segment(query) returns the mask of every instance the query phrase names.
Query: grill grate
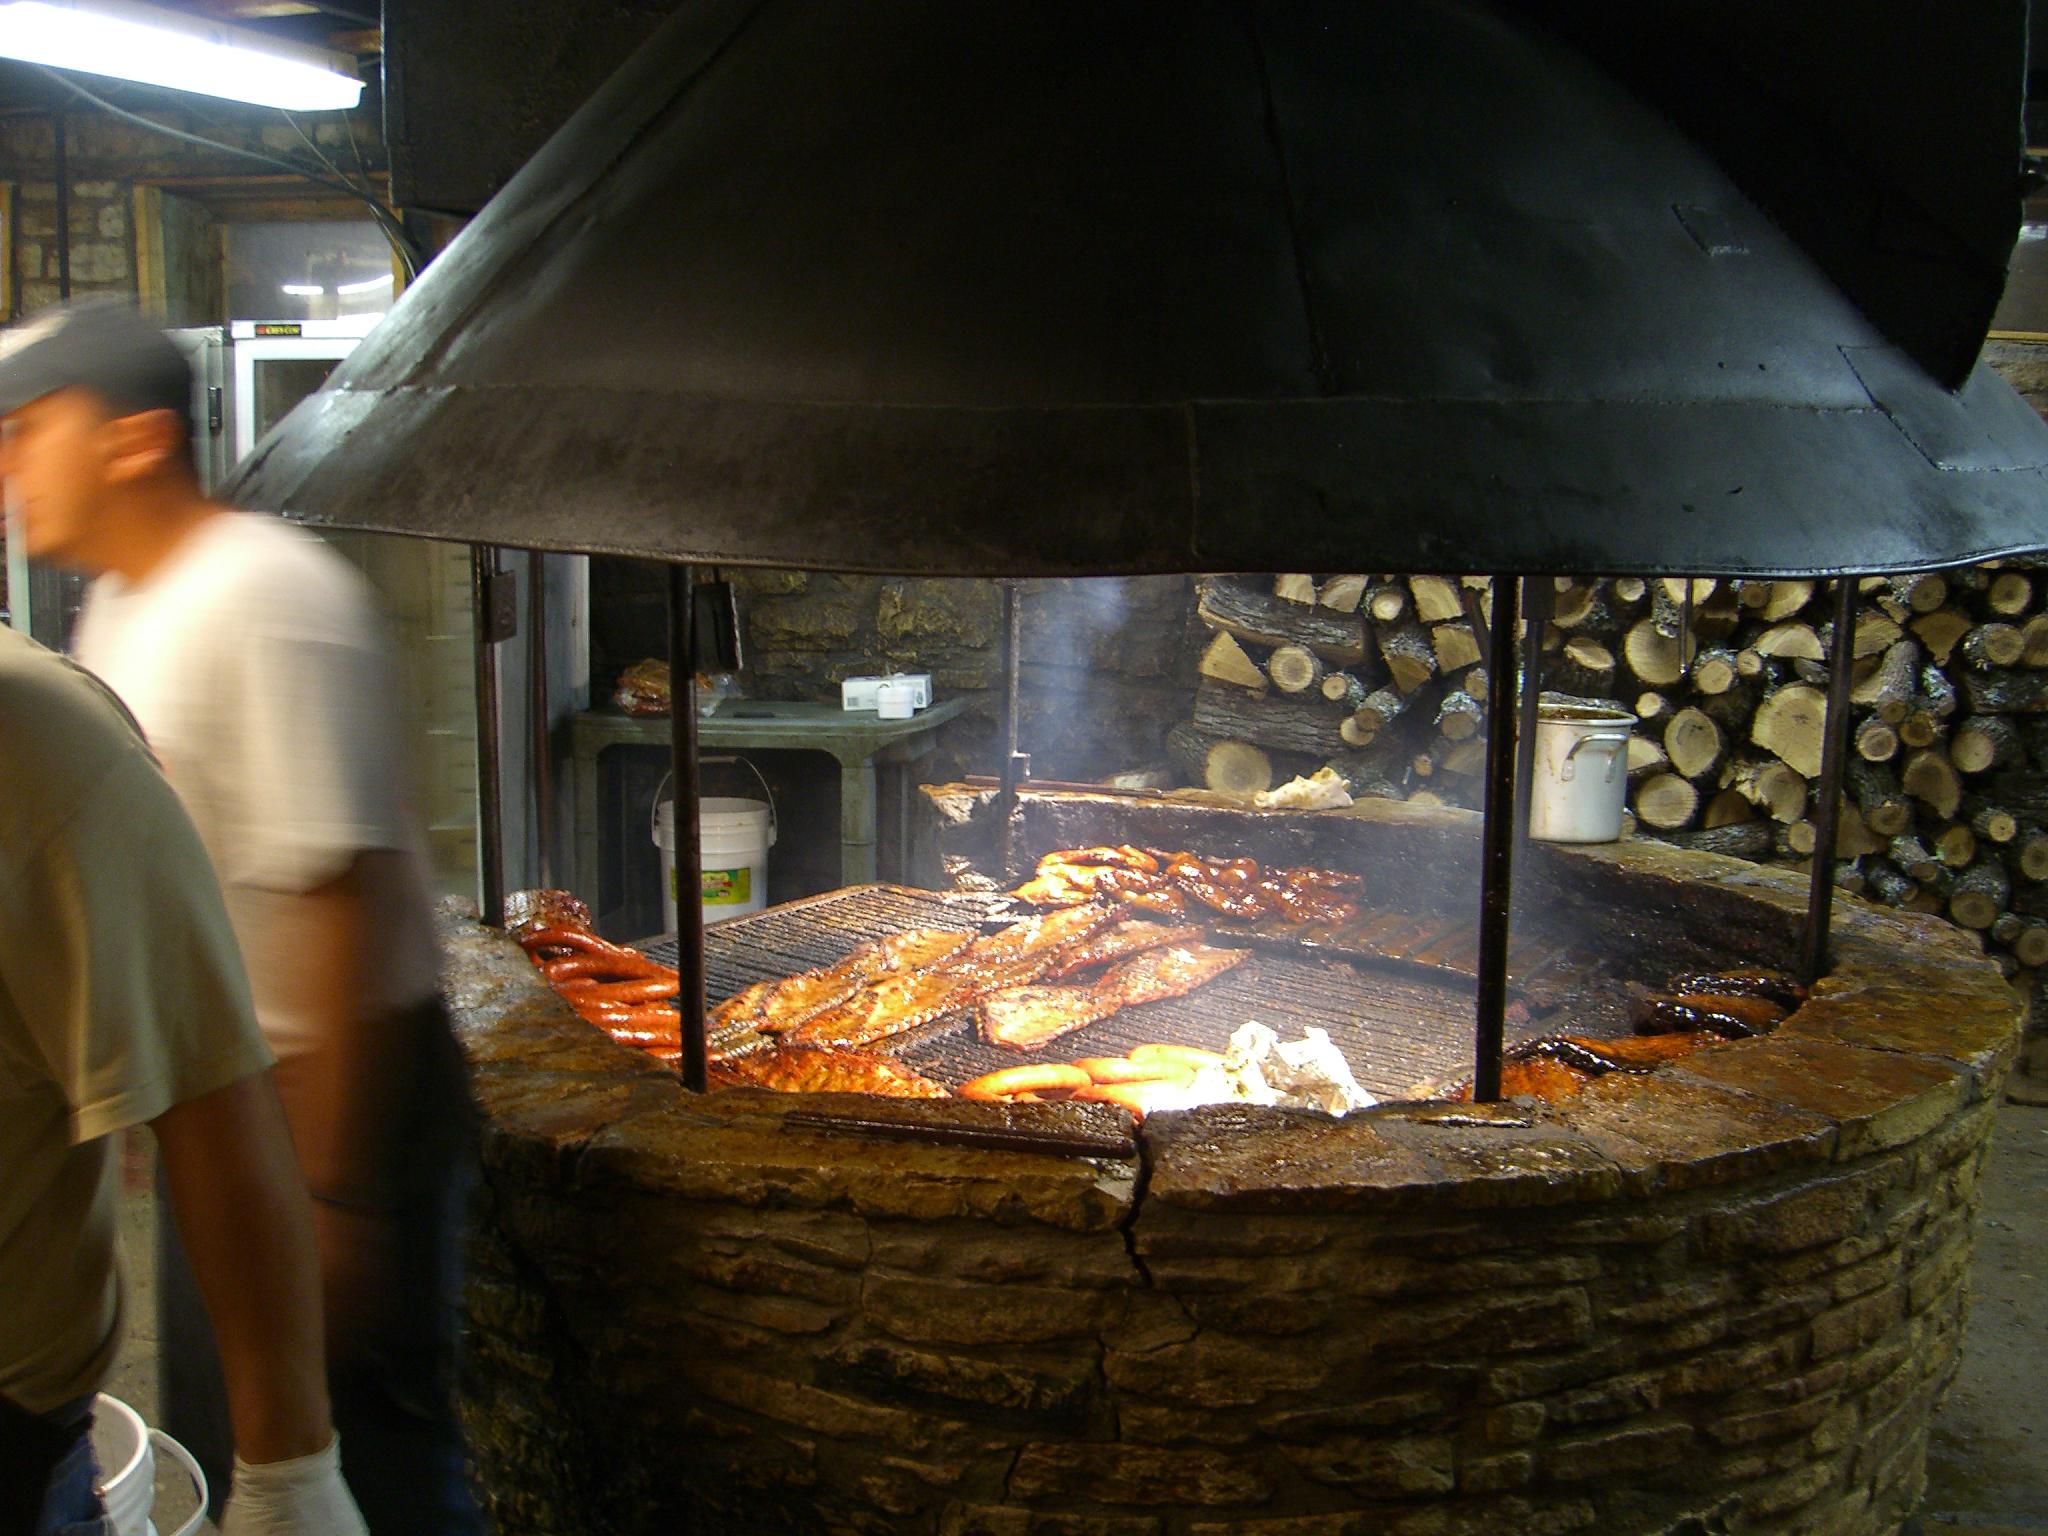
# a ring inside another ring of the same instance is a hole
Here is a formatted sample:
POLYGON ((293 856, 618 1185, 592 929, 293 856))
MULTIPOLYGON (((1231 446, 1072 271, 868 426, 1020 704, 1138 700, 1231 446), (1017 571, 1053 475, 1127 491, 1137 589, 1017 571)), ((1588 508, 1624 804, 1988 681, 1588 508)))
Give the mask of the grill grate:
MULTIPOLYGON (((1374 960, 1336 958, 1269 942, 1258 943, 1248 961, 1192 995, 1129 1008, 1028 1054, 992 1047, 978 1039, 971 1012, 954 1015, 874 1045, 950 1088, 988 1071, 1028 1061, 1122 1054, 1140 1043, 1163 1041, 1221 1049, 1235 1028, 1254 1018, 1290 1040, 1308 1026, 1324 1028, 1349 1062, 1361 1086, 1379 1098, 1402 1098, 1418 1081, 1461 1076, 1470 1070, 1474 987, 1461 966, 1464 925, 1440 918, 1388 925, 1390 954, 1374 960)), ((1013 915, 1000 897, 923 891, 880 885, 844 889, 713 926, 705 934, 707 1000, 713 1004, 758 981, 832 963, 863 942, 916 926, 974 927, 1013 915)), ((1517 980, 1556 980, 1569 958, 1556 951, 1518 945, 1517 961, 1530 967, 1517 980)), ((1536 1021, 1509 1022, 1509 1046, 1554 1030, 1536 1021)), ((676 942, 670 937, 640 946, 654 959, 676 964, 676 942)), ((1217 932, 1219 944, 1244 942, 1217 932)))

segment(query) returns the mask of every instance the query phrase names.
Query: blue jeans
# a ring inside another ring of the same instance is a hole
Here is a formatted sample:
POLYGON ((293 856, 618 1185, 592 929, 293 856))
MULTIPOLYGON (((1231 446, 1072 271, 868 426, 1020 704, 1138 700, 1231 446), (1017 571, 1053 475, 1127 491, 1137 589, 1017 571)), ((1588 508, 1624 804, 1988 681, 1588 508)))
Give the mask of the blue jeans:
POLYGON ((34 1536, 114 1536, 115 1528, 105 1511, 96 1489, 98 1472, 90 1436, 91 1421, 89 1415, 81 1426, 76 1441, 54 1470, 34 1536))

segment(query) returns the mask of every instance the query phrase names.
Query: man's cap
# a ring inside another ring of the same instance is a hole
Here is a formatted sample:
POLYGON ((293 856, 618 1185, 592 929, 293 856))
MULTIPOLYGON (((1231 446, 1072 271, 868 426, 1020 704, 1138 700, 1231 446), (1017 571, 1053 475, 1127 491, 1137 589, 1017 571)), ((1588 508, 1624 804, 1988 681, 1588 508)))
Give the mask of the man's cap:
POLYGON ((184 416, 190 409, 192 375, 187 359, 163 332, 148 322, 130 302, 93 299, 42 311, 0 333, 0 416, 38 399, 69 388, 86 388, 121 415, 166 408, 184 416))

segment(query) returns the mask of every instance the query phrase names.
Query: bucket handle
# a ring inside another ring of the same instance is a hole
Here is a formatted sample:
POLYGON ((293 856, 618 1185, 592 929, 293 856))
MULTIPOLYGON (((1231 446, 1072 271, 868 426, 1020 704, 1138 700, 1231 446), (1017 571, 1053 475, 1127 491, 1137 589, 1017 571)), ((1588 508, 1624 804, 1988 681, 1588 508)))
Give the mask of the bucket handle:
POLYGON ((151 1444, 158 1453, 176 1463, 193 1482, 198 1501, 196 1510, 186 1522, 165 1536, 192 1536, 199 1531, 205 1518, 210 1496, 208 1482, 203 1469, 183 1444, 160 1429, 151 1426, 148 1432, 151 1444))
MULTIPOLYGON (((757 766, 744 756, 736 755, 699 758, 700 763, 716 763, 737 762, 745 765, 763 789, 769 810, 768 847, 776 846, 779 830, 779 816, 773 791, 757 766)), ((654 834, 657 814, 663 791, 671 785, 673 774, 672 768, 658 784, 650 810, 650 839, 654 834)))
POLYGON ((1576 775, 1576 764, 1574 760, 1580 751, 1590 746, 1597 747, 1610 753, 1603 782, 1612 783, 1617 765, 1621 760, 1620 754, 1632 739, 1629 733, 1594 732, 1581 737, 1565 753, 1559 776, 1561 782, 1572 782, 1576 775))

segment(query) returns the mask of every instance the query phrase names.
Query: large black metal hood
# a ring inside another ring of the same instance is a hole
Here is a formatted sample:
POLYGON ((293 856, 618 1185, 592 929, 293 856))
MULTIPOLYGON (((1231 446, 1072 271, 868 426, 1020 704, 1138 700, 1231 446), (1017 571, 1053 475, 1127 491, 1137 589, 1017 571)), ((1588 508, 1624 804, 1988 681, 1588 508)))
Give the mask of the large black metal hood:
POLYGON ((515 178, 323 389, 267 438, 234 487, 238 500, 319 523, 523 546, 817 568, 969 575, 1265 569, 1814 573, 1920 568, 2048 545, 2048 427, 1976 359, 2018 221, 2023 14, 2016 0, 1909 26, 1910 7, 1873 1, 1839 37, 1833 0, 1716 6, 1265 0, 1240 5, 1129 0, 704 0, 687 6, 515 178))

